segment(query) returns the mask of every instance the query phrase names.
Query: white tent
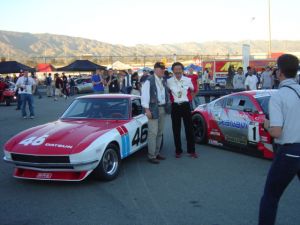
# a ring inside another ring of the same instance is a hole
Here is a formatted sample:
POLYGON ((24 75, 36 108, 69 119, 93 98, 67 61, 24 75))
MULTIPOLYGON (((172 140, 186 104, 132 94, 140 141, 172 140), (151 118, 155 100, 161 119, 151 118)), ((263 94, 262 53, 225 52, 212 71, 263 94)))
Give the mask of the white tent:
POLYGON ((131 69, 132 67, 126 64, 119 61, 114 62, 112 65, 111 65, 107 67, 118 70, 124 70, 131 69))

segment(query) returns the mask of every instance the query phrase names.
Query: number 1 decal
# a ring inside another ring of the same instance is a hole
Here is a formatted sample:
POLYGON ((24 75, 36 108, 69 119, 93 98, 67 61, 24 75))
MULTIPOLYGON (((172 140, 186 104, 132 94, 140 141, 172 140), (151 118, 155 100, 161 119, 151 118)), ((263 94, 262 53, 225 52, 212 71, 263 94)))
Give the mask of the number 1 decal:
POLYGON ((258 123, 250 123, 248 127, 248 140, 251 142, 259 142, 260 139, 259 134, 259 130, 258 123))

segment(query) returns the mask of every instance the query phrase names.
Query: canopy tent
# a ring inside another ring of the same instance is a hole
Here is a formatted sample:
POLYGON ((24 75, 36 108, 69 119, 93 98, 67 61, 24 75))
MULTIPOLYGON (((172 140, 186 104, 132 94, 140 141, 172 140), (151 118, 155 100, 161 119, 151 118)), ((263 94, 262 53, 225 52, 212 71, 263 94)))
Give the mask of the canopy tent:
POLYGON ((185 70, 189 70, 191 67, 194 71, 198 72, 202 70, 202 67, 198 66, 194 64, 191 64, 187 66, 186 65, 185 70))
POLYGON ((37 72, 52 72, 56 70, 54 66, 50 64, 46 63, 40 63, 39 65, 38 63, 36 70, 37 68, 37 72))
POLYGON ((2 61, 4 62, 0 62, 0 74, 15 73, 19 73, 23 70, 24 71, 34 72, 35 70, 36 69, 27 66, 16 61, 2 61))
POLYGON ((110 67, 113 69, 119 70, 123 70, 132 69, 132 67, 126 64, 119 61, 117 61, 113 63, 110 67))
POLYGON ((106 69, 106 67, 96 64, 88 60, 77 60, 72 63, 64 67, 59 68, 56 70, 61 71, 75 71, 73 72, 80 71, 94 71, 98 69, 106 69))

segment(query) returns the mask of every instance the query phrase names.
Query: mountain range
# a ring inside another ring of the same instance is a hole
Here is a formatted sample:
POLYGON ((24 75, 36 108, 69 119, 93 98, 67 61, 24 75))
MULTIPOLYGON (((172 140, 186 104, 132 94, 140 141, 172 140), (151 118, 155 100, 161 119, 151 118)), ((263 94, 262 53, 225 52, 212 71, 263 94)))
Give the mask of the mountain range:
MULTIPOLYGON (((139 44, 133 47, 121 45, 115 45, 95 40, 61 35, 49 34, 48 33, 40 34, 6 31, 0 31, 0 57, 12 59, 22 59, 36 57, 67 57, 87 55, 94 56, 122 56, 167 55, 171 55, 175 54, 180 55, 242 55, 242 43, 249 43, 249 41, 229 42, 214 41, 201 43, 193 42, 172 44, 150 45, 139 44)), ((278 40, 274 40, 272 43, 272 52, 300 52, 300 41, 278 40)), ((251 49, 251 53, 262 53, 268 51, 268 41, 257 40, 255 41, 250 41, 251 49)))

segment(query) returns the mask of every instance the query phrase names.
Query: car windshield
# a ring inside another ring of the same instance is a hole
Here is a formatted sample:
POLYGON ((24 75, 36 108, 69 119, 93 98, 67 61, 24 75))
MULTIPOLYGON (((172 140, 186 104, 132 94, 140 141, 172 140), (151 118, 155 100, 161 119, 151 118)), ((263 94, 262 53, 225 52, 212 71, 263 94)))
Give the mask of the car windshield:
POLYGON ((81 98, 83 99, 78 99, 73 102, 65 112, 61 118, 64 119, 91 119, 112 120, 126 120, 129 118, 128 107, 128 99, 120 98, 81 98))
POLYGON ((262 109, 264 114, 267 115, 269 114, 268 107, 269 109, 269 104, 270 96, 264 96, 262 97, 257 97, 256 99, 259 104, 260 105, 262 109))

